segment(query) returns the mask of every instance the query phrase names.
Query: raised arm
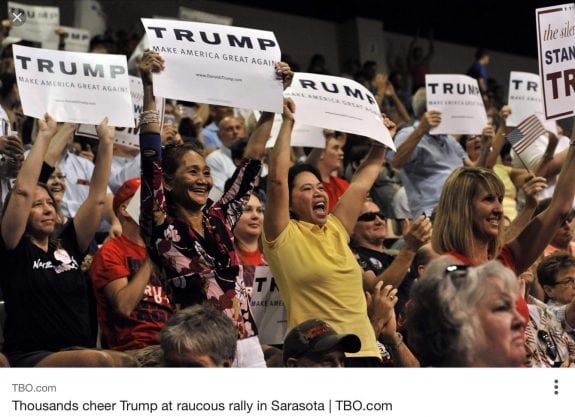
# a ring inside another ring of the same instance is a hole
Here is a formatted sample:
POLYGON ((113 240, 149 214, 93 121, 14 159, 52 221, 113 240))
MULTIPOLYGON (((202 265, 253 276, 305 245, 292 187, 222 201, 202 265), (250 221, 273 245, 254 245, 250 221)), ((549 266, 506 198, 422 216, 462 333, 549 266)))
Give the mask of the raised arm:
MULTIPOLYGON (((340 221, 351 236, 358 217, 361 210, 361 204, 377 178, 384 162, 387 148, 384 145, 374 141, 368 154, 353 176, 350 185, 335 206, 333 213, 340 221)), ((390 131, 392 137, 394 136, 396 127, 393 122, 384 116, 384 124, 390 131)))
POLYGON ((264 218, 264 233, 266 240, 271 241, 276 239, 287 226, 290 220, 289 209, 289 197, 288 172, 291 165, 291 155, 290 146, 292 130, 293 131, 295 106, 291 99, 284 99, 283 119, 276 143, 269 153, 268 164, 266 216, 264 218))
MULTIPOLYGON (((270 136, 274 117, 274 113, 268 112, 262 112, 261 116, 255 128, 250 137, 243 156, 248 159, 262 159, 265 153, 265 145, 270 136)), ((284 88, 287 88, 293 78, 293 73, 288 64, 281 62, 277 63, 275 68, 277 78, 283 81, 284 88)))
POLYGON ((525 194, 525 204, 523 208, 511 223, 505 234, 505 241, 513 241, 529 223, 538 204, 540 192, 547 186, 547 182, 545 178, 541 177, 534 177, 531 175, 522 187, 525 194))
POLYGON ((535 173, 536 175, 548 178, 552 178, 559 173, 565 161, 567 154, 567 149, 555 155, 555 151, 558 144, 558 137, 553 133, 548 131, 548 144, 542 157, 540 162, 536 168, 535 173))
POLYGON ((419 248, 430 241, 432 230, 431 220, 427 217, 422 215, 414 221, 404 235, 405 243, 390 265, 382 273, 377 276, 364 276, 364 290, 372 291, 377 282, 381 281, 386 285, 391 285, 395 288, 399 287, 404 279, 419 248))
POLYGON ((163 58, 156 52, 150 50, 145 52, 139 64, 139 70, 143 85, 143 112, 141 116, 146 123, 140 123, 140 134, 151 133, 161 134, 159 118, 152 117, 153 112, 156 112, 156 105, 155 98, 153 94, 153 79, 152 73, 162 71, 165 66, 163 58))
POLYGON ((572 205, 575 194, 575 183, 573 180, 575 177, 575 142, 572 138, 565 161, 558 178, 551 202, 549 207, 532 220, 518 237, 509 243, 516 260, 516 273, 519 274, 524 271, 538 258, 572 209, 572 205))
POLYGON ((24 163, 16 179, 9 202, 2 216, 1 231, 2 238, 7 249, 14 249, 18 244, 26 229, 28 217, 32 206, 36 186, 39 177, 45 152, 48 148, 50 141, 56 132, 57 127, 56 121, 46 114, 43 119, 39 119, 39 129, 38 134, 31 151, 24 163))
POLYGON ((427 111, 422 117, 418 125, 409 136, 398 148, 392 160, 392 167, 396 169, 400 169, 409 162, 416 148, 423 136, 429 132, 433 128, 437 126, 441 123, 441 113, 436 111, 427 111))
POLYGON ((54 136, 46 153, 44 156, 44 162, 51 167, 55 167, 59 163, 62 158, 73 134, 75 129, 75 125, 70 123, 64 123, 59 126, 55 135, 54 136))
POLYGON ((139 126, 140 130, 141 185, 140 204, 140 231, 148 249, 152 250, 152 233, 154 225, 154 212, 157 210, 165 213, 165 199, 163 189, 163 173, 161 167, 162 155, 160 122, 153 93, 153 82, 152 73, 164 70, 164 60, 158 53, 146 50, 139 64, 139 70, 143 85, 143 112, 140 116, 139 126))
POLYGON ((106 203, 107 185, 111 169, 112 158, 115 133, 114 127, 108 126, 108 119, 107 117, 97 126, 97 131, 99 139, 99 150, 92 177, 90 183, 90 189, 87 197, 80 207, 73 221, 80 250, 85 251, 88 247, 98 229, 106 203))
POLYGON ((493 140, 494 134, 493 128, 489 125, 483 129, 481 136, 481 140, 480 157, 475 161, 471 161, 467 156, 463 161, 465 166, 482 167, 486 167, 489 156, 492 152, 492 147, 491 145, 493 140))
POLYGON ((506 123, 507 119, 511 113, 511 109, 508 105, 504 105, 499 112, 500 120, 500 124, 496 131, 491 144, 491 150, 488 155, 484 166, 489 169, 492 169, 495 164, 497 163, 497 159, 502 149, 505 144, 506 127, 506 123))
POLYGON ((397 116, 400 118, 402 123, 407 123, 410 121, 410 117, 402 101, 398 96, 393 85, 389 80, 388 76, 379 72, 375 77, 376 93, 375 98, 382 112, 386 111, 382 105, 384 98, 388 97, 393 103, 397 112, 397 116))
POLYGON ((262 112, 255 128, 250 136, 243 156, 248 159, 256 159, 261 160, 265 154, 265 145, 270 136, 272 127, 273 125, 274 113, 268 112, 262 112))

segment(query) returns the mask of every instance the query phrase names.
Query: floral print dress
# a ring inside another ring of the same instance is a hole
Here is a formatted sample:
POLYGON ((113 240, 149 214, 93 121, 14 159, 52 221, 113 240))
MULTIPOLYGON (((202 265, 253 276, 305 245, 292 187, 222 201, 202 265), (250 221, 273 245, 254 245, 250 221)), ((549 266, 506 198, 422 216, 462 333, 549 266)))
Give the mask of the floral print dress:
POLYGON ((142 169, 140 227, 151 257, 161 269, 173 302, 183 307, 200 303, 210 303, 232 319, 236 326, 239 340, 257 335, 257 329, 251 312, 248 294, 243 278, 241 263, 234 248, 234 238, 232 230, 239 219, 253 189, 255 180, 261 168, 261 161, 245 159, 233 175, 233 184, 220 200, 211 205, 206 205, 203 210, 203 221, 204 236, 196 232, 191 226, 177 218, 168 214, 164 190, 162 163, 161 139, 159 134, 146 133, 140 135, 142 169))

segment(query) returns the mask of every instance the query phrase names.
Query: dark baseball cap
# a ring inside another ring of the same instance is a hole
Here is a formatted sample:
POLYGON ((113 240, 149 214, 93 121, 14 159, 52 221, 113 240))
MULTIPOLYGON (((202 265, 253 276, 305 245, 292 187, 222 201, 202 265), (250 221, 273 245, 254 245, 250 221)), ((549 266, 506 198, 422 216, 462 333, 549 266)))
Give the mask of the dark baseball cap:
POLYGON ((358 352, 361 348, 361 342, 358 336, 354 334, 339 334, 327 323, 318 319, 311 319, 302 323, 291 329, 284 340, 283 353, 284 364, 290 358, 298 358, 310 353, 323 352, 338 349, 346 353, 353 353, 358 352))

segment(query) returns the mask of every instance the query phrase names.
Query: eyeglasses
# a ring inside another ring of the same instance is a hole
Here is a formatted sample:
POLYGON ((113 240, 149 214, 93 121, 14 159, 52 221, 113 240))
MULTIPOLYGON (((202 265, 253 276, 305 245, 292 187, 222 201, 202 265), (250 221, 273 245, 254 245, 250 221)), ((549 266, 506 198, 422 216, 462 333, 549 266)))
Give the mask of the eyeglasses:
POLYGON ((375 220, 376 216, 380 218, 383 221, 387 220, 386 219, 385 215, 381 212, 368 212, 361 214, 357 219, 357 221, 364 222, 372 221, 375 220))
POLYGON ((552 286, 563 285, 569 285, 573 286, 575 283, 575 279, 573 278, 567 278, 560 281, 553 283, 552 286))
POLYGON ((558 367, 561 365, 561 361, 557 347, 554 341, 548 332, 544 330, 539 330, 537 333, 538 338, 545 344, 546 348, 546 354, 550 360, 554 361, 554 367, 558 367))

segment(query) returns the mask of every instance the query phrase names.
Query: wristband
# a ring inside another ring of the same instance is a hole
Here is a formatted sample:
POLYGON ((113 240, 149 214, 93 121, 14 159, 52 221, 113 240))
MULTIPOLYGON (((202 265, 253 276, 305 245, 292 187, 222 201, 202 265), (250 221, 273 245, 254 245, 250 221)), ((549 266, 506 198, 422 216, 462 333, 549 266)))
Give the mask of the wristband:
POLYGON ((401 346, 404 342, 403 340, 403 336, 401 333, 397 332, 396 334, 399 340, 398 341, 398 342, 392 345, 385 343, 383 343, 387 350, 390 351, 398 351, 401 346))
POLYGON ((160 123, 160 119, 159 112, 156 110, 149 110, 145 111, 140 114, 139 127, 140 127, 146 124, 155 123, 159 124, 160 123))
POLYGON ((42 183, 47 183, 47 182, 52 174, 55 170, 55 168, 51 166, 43 160, 42 164, 40 176, 38 181, 42 183))

